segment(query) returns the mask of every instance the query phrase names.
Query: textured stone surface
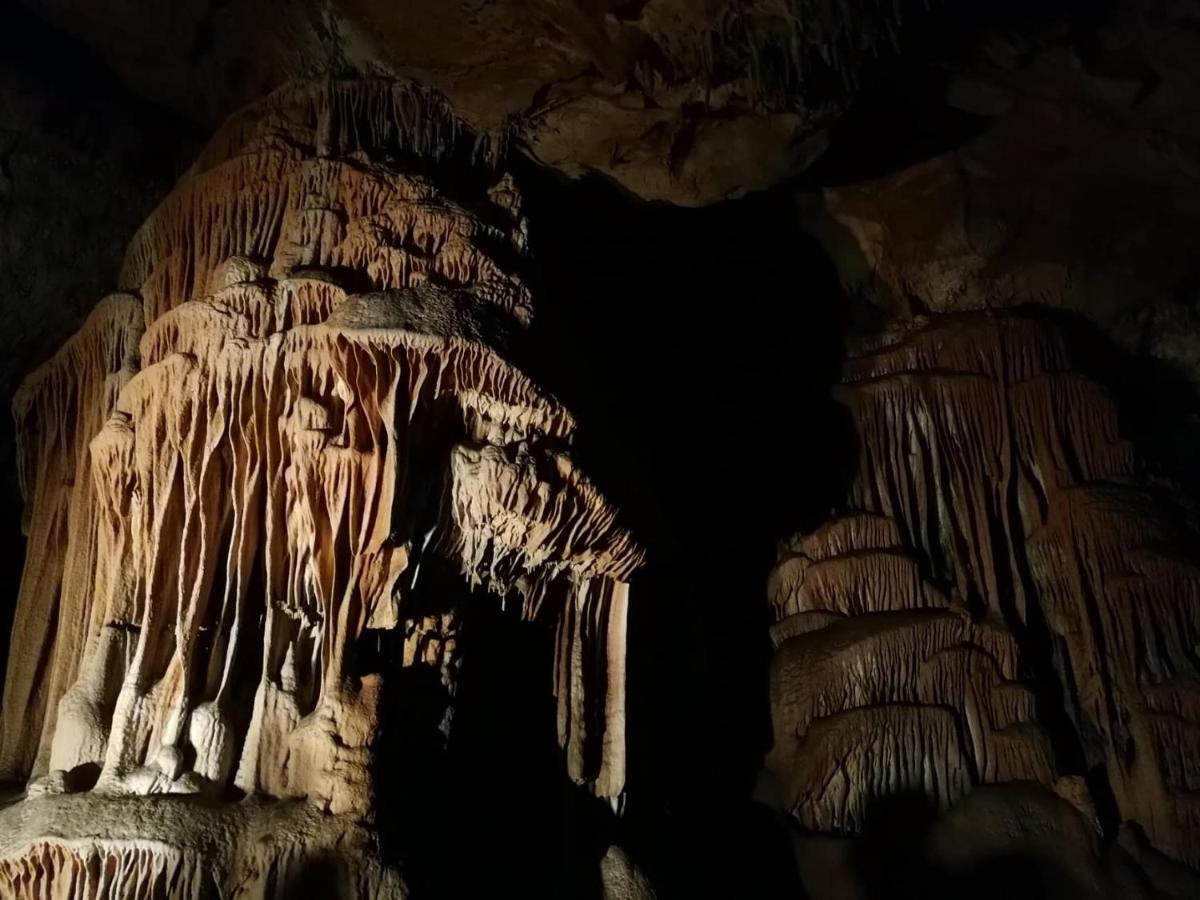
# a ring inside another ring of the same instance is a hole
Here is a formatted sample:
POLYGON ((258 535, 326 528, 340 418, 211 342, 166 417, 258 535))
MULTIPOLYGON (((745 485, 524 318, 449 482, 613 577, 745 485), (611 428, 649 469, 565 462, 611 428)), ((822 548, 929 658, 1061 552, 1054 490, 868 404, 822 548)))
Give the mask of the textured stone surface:
MULTIPOLYGON (((318 830, 367 847, 356 823, 372 819, 380 707, 405 668, 428 667, 448 686, 443 728, 449 728, 459 656, 455 622, 472 583, 516 604, 514 613, 554 632, 554 654, 543 661, 558 702, 557 726, 569 776, 604 797, 618 797, 624 785, 624 662, 628 583, 642 555, 609 506, 563 451, 575 425, 569 413, 483 342, 501 318, 520 330, 533 316, 529 293, 517 274, 524 241, 519 198, 508 179, 483 166, 467 211, 417 170, 464 164, 453 119, 421 90, 376 79, 352 84, 296 84, 231 122, 130 243, 121 280, 130 289, 99 304, 79 334, 25 382, 16 400, 30 544, 5 687, 0 765, 7 779, 32 777, 26 800, 4 814, 23 839, 6 848, 5 876, 15 896, 36 896, 46 878, 73 896, 135 896, 161 879, 169 896, 203 894, 231 879, 259 891, 329 850, 328 840, 269 804, 301 798, 332 816, 318 830), (241 794, 263 798, 282 831, 252 861, 238 857, 254 816, 219 804, 241 794), (214 808, 192 825, 178 806, 148 807, 144 829, 120 812, 120 796, 197 795, 214 808), (89 790, 66 827, 36 833, 47 796, 89 790), (458 597, 422 569, 456 570, 462 585, 458 597), (118 823, 125 837, 96 833, 92 817, 118 823), (216 872, 199 863, 211 854, 228 868, 216 872)), ((347 856, 350 895, 398 895, 399 885, 364 849, 347 856)))
POLYGON ((841 148, 869 161, 824 191, 817 227, 851 294, 874 309, 876 318, 908 318, 915 314, 1035 305, 1077 315, 1095 324, 1125 352, 1149 354, 1200 384, 1194 319, 1200 291, 1192 235, 1200 223, 1200 37, 1195 28, 1195 4, 1121 2, 1077 20, 1048 14, 1040 26, 1018 19, 1010 29, 984 30, 966 56, 943 64, 925 84, 895 93, 892 113, 876 124, 890 132, 908 120, 932 136, 930 152, 892 159, 864 145, 879 134, 855 134, 859 146, 841 148))
POLYGON ((932 318, 882 338, 848 360, 840 394, 859 432, 860 460, 844 509, 825 525, 786 544, 770 585, 778 647, 771 681, 776 735, 770 763, 784 784, 784 805, 811 830, 855 835, 870 824, 872 805, 894 795, 917 794, 943 812, 981 783, 1038 782, 1054 789, 1098 829, 1121 821, 1136 822, 1157 849, 1191 866, 1198 865, 1190 734, 1197 728, 1193 654, 1200 627, 1196 535, 1173 502, 1146 482, 1130 445, 1121 439, 1113 403, 1097 385, 1073 371, 1070 349, 1053 325, 1004 313, 932 318))

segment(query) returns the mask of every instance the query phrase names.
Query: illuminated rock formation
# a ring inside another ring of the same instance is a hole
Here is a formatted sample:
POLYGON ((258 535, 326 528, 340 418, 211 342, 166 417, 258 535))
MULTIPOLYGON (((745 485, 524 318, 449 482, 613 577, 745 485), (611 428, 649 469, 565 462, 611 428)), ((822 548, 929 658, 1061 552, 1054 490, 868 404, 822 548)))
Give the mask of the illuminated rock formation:
MULTIPOLYGON (((3 706, 3 776, 32 779, 29 799, 7 811, 0 850, 0 885, 5 896, 72 896, 142 896, 147 884, 166 884, 164 896, 253 895, 302 872, 308 858, 341 842, 369 847, 375 745, 380 701, 401 666, 432 666, 452 690, 458 663, 456 598, 426 587, 423 570, 450 566, 556 633, 556 654, 545 666, 559 704, 558 729, 570 777, 604 797, 617 798, 624 784, 624 657, 628 583, 641 554, 606 503, 564 452, 574 426, 571 415, 499 355, 507 337, 529 323, 533 308, 519 272, 525 247, 519 196, 435 97, 400 83, 370 81, 292 86, 233 119, 138 234, 126 255, 122 293, 106 300, 67 347, 26 382, 19 399, 30 546, 3 706), (108 809, 117 795, 145 797, 135 815, 108 809), (201 812, 162 794, 209 797, 201 812), (222 810, 221 802, 245 795, 255 800, 222 810)), ((396 895, 401 885, 364 851, 344 878, 361 896, 396 895)))
POLYGON ((13 403, 22 443, 19 453, 20 475, 27 501, 24 525, 29 547, 12 635, 12 652, 3 695, 4 728, 0 736, 0 770, 8 777, 30 772, 47 724, 52 732, 53 710, 64 690, 74 681, 88 633, 78 624, 89 619, 93 579, 104 560, 96 555, 100 524, 88 448, 91 436, 99 433, 136 366, 138 341, 142 331, 141 305, 134 296, 117 294, 102 300, 80 332, 53 358, 27 380, 13 403))
POLYGON ((978 315, 934 319, 887 337, 847 363, 839 396, 855 421, 860 443, 858 473, 842 512, 828 524, 786 545, 770 582, 777 648, 772 679, 776 740, 771 764, 787 786, 787 803, 800 822, 814 830, 855 833, 872 801, 902 791, 922 792, 944 811, 976 784, 1026 780, 1053 786, 1092 820, 1096 815, 1071 758, 1109 784, 1121 820, 1137 822, 1157 848, 1193 865, 1200 863, 1195 809, 1197 706, 1195 647, 1200 636, 1200 577, 1186 552, 1196 538, 1148 486, 1129 444, 1120 438, 1115 407, 1097 384, 1074 372, 1069 350, 1055 329, 1027 317, 978 315))

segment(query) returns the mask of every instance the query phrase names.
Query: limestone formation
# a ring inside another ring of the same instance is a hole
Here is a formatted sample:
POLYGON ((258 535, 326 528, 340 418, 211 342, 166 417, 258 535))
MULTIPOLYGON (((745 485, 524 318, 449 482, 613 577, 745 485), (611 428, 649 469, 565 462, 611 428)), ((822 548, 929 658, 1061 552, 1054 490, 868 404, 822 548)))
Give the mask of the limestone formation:
POLYGON ((558 729, 570 778, 612 799, 624 786, 624 663, 628 584, 642 554, 597 490, 569 459, 572 416, 502 356, 507 337, 529 325, 534 307, 520 274, 526 245, 519 197, 486 145, 464 132, 435 96, 406 84, 377 81, 293 85, 234 118, 135 237, 126 256, 121 292, 101 302, 77 337, 26 381, 17 401, 30 545, 5 687, 0 775, 30 780, 29 798, 0 815, 0 884, 8 897, 255 896, 276 890, 339 842, 364 849, 338 858, 351 896, 400 896, 402 884, 369 850, 379 706, 402 667, 431 667, 452 692, 460 655, 455 634, 467 585, 479 585, 557 636, 545 681, 558 698, 558 729), (457 570, 465 591, 447 596, 427 571, 457 570))
POLYGON ((1197 708, 1195 648, 1200 637, 1200 580, 1193 561, 1196 536, 1169 503, 1152 490, 1119 428, 1114 404, 1096 384, 1074 371, 1069 346, 1057 331, 1039 320, 1013 315, 978 314, 930 319, 880 339, 847 362, 840 397, 859 431, 860 459, 845 507, 829 523, 786 544, 770 582, 777 648, 772 678, 776 737, 771 764, 786 785, 786 805, 810 829, 853 834, 861 829, 874 801, 905 790, 923 794, 945 811, 976 784, 1034 781, 1054 788, 1098 828, 1097 807, 1108 798, 1082 789, 1081 775, 1110 789, 1118 817, 1139 824, 1156 848, 1195 867, 1200 861, 1195 809, 1197 708))

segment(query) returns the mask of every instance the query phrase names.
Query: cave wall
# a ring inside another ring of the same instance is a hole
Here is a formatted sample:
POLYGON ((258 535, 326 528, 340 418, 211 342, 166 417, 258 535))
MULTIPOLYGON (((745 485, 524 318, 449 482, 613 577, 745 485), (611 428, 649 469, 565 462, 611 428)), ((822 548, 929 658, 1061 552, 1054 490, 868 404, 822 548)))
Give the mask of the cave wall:
MULTIPOLYGON (((1136 822, 1156 848, 1195 867, 1190 765, 1196 617, 1196 533, 1174 501, 1146 480, 1131 445, 1121 437, 1114 404, 1102 388, 1073 369, 1068 342, 1052 322, 1029 315, 971 313, 933 317, 869 343, 848 359, 839 391, 859 433, 859 473, 841 509, 821 528, 786 541, 770 585, 777 649, 771 678, 776 737, 769 764, 783 782, 785 803, 806 828, 819 832, 860 834, 885 798, 914 793, 943 813, 979 784, 1026 782, 1045 784, 1100 834, 1136 822)), ((1102 881, 1093 873, 1084 891, 1099 893, 1102 881)))
MULTIPOLYGON (((49 357, 83 322, 97 299, 114 285, 126 239, 170 186, 198 145, 197 135, 165 109, 153 106, 125 89, 91 50, 53 30, 16 6, 5 10, 0 37, 0 261, 0 296, 4 297, 6 325, 0 347, 0 400, 7 410, 24 375, 49 357)), ((0 416, 0 490, 9 509, 21 507, 15 434, 11 415, 0 416)), ((6 658, 20 569, 13 565, 5 568, 0 617, 4 624, 0 658, 6 658)), ((24 542, 20 516, 6 516, 3 526, 6 543, 18 553, 24 542)))
MULTIPOLYGON (((855 483, 828 522, 784 540, 769 588, 776 619, 772 690, 777 738, 768 762, 782 780, 782 802, 810 832, 848 835, 886 857, 881 841, 907 847, 908 861, 893 856, 891 870, 916 880, 888 888, 918 894, 983 889, 1021 893, 1063 877, 1063 896, 1100 894, 1192 896, 1197 887, 1184 870, 1152 863, 1154 887, 1117 873, 1127 851, 1146 864, 1146 846, 1194 868, 1189 696, 1194 682, 1195 486, 1190 464, 1197 399, 1190 347, 1195 191, 1195 31, 1192 5, 1116 3, 1088 10, 1014 8, 989 20, 968 14, 926 34, 927 48, 866 95, 833 134, 830 151, 794 196, 807 229, 822 242, 846 291, 850 355, 836 394, 853 418, 860 448, 855 483), (1048 789, 1022 813, 1052 833, 1076 811, 1104 865, 1054 863, 1076 839, 1024 840, 1031 870, 1010 878, 971 847, 1006 816, 993 806, 1012 787, 978 788, 993 783, 1040 782, 1048 789)), ((813 884, 829 860, 813 841, 804 852, 813 884)), ((869 893, 885 887, 860 866, 849 879, 869 893)))
POLYGON ((1058 312, 1069 328, 1092 327, 1094 349, 1077 354, 1079 365, 1114 390, 1128 434, 1194 494, 1189 460, 1194 451, 1197 373, 1195 347, 1196 262, 1192 239, 1199 219, 1196 65, 1200 55, 1194 3, 1113 2, 1078 9, 1069 4, 1015 4, 929 30, 921 51, 860 99, 859 108, 835 129, 833 148, 797 197, 811 232, 819 237, 840 273, 857 320, 867 329, 929 313, 1029 307, 1058 312), (1119 379, 1106 372, 1118 359, 1123 371, 1119 379))

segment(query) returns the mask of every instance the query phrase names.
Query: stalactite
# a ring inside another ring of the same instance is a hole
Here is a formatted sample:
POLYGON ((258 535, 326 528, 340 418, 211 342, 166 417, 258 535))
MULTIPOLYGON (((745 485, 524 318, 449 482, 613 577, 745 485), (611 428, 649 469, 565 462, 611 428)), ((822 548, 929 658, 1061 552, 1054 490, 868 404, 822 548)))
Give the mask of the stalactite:
POLYGON ((87 462, 89 437, 99 431, 137 364, 137 348, 142 329, 141 309, 136 297, 117 293, 100 302, 75 338, 27 379, 13 401, 19 436, 19 474, 25 501, 24 527, 29 549, 18 598, 11 643, 13 650, 5 683, 0 730, 0 778, 8 778, 37 769, 44 772, 51 734, 48 725, 59 699, 75 678, 85 651, 86 631, 79 625, 92 617, 94 604, 93 573, 108 562, 96 553, 97 533, 103 526, 92 499, 93 483, 87 462))
MULTIPOLYGON (((521 593, 523 615, 558 635, 545 672, 559 699, 559 732, 569 776, 604 797, 618 797, 624 786, 624 663, 628 584, 642 554, 609 505, 566 455, 574 419, 500 354, 508 336, 529 324, 533 307, 517 272, 525 240, 519 197, 508 178, 488 172, 495 185, 461 206, 401 161, 451 160, 467 136, 427 94, 406 86, 370 81, 289 87, 234 120, 132 241, 122 278, 132 293, 104 302, 72 344, 27 383, 18 401, 30 494, 31 552, 4 708, 8 775, 33 775, 30 805, 92 787, 89 798, 202 794, 216 803, 236 794, 307 803, 350 823, 374 816, 374 760, 383 686, 403 666, 431 666, 452 683, 458 662, 457 609, 426 610, 417 581, 422 559, 432 554, 501 598, 521 593), (369 633, 402 629, 395 656, 363 665, 369 633)), ((0 869, 17 896, 40 896, 39 878, 56 878, 63 896, 132 897, 161 883, 169 895, 202 895, 201 873, 185 844, 96 845, 86 849, 32 839, 0 869)), ((307 851, 293 834, 256 877, 307 851)))
POLYGON ((1097 384, 1076 373, 1065 339, 1045 323, 1015 315, 966 315, 935 319, 883 338, 847 362, 839 395, 857 425, 861 456, 843 515, 809 535, 799 535, 784 547, 770 585, 777 650, 773 688, 776 728, 775 767, 791 787, 795 814, 810 827, 857 829, 871 791, 917 788, 943 807, 951 794, 977 783, 1026 779, 1048 782, 1085 772, 1057 772, 1028 682, 1061 680, 1067 699, 1051 738, 1098 751, 1083 762, 1105 771, 1122 818, 1138 821, 1158 848, 1196 865, 1194 800, 1197 719, 1195 646, 1200 635, 1200 580, 1186 550, 1197 540, 1146 485, 1132 447, 1121 438, 1114 404, 1097 384), (934 708, 955 754, 933 756, 928 734, 909 722, 934 708), (913 761, 924 754, 935 764, 934 780, 913 761), (1053 643, 1062 645, 1060 671, 1054 672, 1053 643), (841 763, 836 741, 852 753, 841 763))

